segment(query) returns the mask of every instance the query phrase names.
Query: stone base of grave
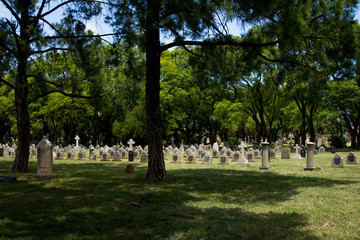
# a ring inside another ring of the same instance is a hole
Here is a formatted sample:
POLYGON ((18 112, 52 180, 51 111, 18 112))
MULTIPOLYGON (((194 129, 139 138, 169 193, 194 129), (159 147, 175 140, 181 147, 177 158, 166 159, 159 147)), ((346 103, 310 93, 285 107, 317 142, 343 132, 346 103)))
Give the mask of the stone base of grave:
POLYGON ((304 171, 312 171, 316 169, 315 167, 306 167, 305 166, 304 171))
POLYGON ((122 160, 112 160, 112 162, 122 162, 122 160))
POLYGON ((17 181, 17 177, 11 176, 0 176, 0 182, 15 182, 17 181))
POLYGON ((248 163, 248 161, 244 162, 244 161, 239 162, 241 161, 237 162, 236 163, 236 164, 245 165, 249 164, 248 163))
POLYGON ((300 160, 303 158, 301 156, 297 154, 297 155, 294 156, 293 159, 300 160))
POLYGON ((256 160, 254 159, 252 160, 248 160, 248 162, 256 162, 256 160))
POLYGON ((264 166, 260 167, 259 168, 259 169, 263 170, 267 170, 272 168, 269 166, 266 167, 264 166))
POLYGON ((346 164, 358 164, 358 162, 346 162, 346 164))

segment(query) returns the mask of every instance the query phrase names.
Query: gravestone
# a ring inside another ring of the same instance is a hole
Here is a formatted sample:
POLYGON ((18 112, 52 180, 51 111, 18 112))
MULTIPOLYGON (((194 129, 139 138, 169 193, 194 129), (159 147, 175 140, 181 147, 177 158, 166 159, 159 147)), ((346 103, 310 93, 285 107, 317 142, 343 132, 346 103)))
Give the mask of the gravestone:
POLYGON ((196 163, 196 158, 194 154, 191 154, 187 156, 186 159, 186 163, 196 163))
POLYGON ((178 153, 174 153, 172 156, 171 161, 171 163, 181 163, 180 155, 178 153))
POLYGON ((275 153, 279 153, 280 151, 278 147, 275 147, 274 150, 275 153))
POLYGON ((74 149, 77 150, 81 149, 80 148, 79 145, 79 141, 80 139, 78 135, 77 134, 75 138, 76 142, 76 145, 74 149))
POLYGON ((108 152, 104 151, 102 157, 100 161, 110 161, 109 157, 110 157, 108 152))
POLYGON ((70 160, 74 159, 74 154, 75 156, 74 151, 75 150, 70 149, 67 154, 67 159, 70 160))
POLYGON ((143 163, 148 163, 148 156, 146 152, 143 152, 141 155, 140 162, 143 163))
POLYGON ((338 167, 342 167, 344 166, 344 162, 343 159, 340 154, 336 154, 332 160, 332 164, 333 168, 334 166, 338 167))
POLYGON ((119 152, 117 151, 114 152, 113 161, 117 162, 121 162, 121 156, 119 152))
POLYGON ((217 149, 214 148, 211 153, 212 153, 212 157, 214 158, 218 158, 219 157, 219 153, 217 149))
POLYGON ((228 160, 228 156, 227 158, 226 154, 224 154, 220 156, 219 159, 219 164, 222 165, 228 165, 229 164, 228 160))
POLYGON ((235 162, 238 162, 239 161, 241 156, 239 151, 237 151, 233 153, 233 160, 231 161, 235 162))
POLYGON ((357 155, 355 153, 351 152, 347 155, 346 160, 347 158, 346 164, 358 164, 357 157, 357 155))
POLYGON ((52 145, 50 141, 46 139, 45 135, 42 140, 40 142, 37 147, 37 176, 40 177, 53 177, 53 162, 52 145))
POLYGON ((307 158, 306 167, 304 169, 305 171, 310 170, 310 171, 315 170, 314 163, 313 154, 314 156, 314 150, 315 144, 312 142, 308 142, 307 145, 307 158))
POLYGON ((272 149, 271 149, 268 151, 269 155, 269 159, 276 159, 276 152, 272 149))
POLYGON ((206 153, 204 157, 203 158, 202 164, 212 164, 212 156, 211 158, 210 154, 206 153))
POLYGON ((254 152, 252 151, 248 151, 246 154, 246 158, 248 162, 255 162, 256 161, 254 156, 254 152))
POLYGON ((265 170, 270 169, 269 162, 269 143, 267 142, 262 142, 262 167, 261 165, 260 169, 264 169, 265 170))
MULTIPOLYGON (((304 146, 303 145, 300 151, 301 158, 302 157, 306 157, 306 151, 304 146)), ((312 152, 312 154, 313 154, 313 153, 312 152)))
POLYGON ((254 151, 254 155, 255 159, 261 159, 261 154, 259 149, 255 149, 254 151))
POLYGON ((94 161, 96 161, 97 156, 94 150, 93 152, 91 152, 89 156, 89 160, 94 161))
POLYGON ((133 151, 129 151, 128 154, 128 161, 132 162, 133 160, 134 162, 134 152, 133 151))
POLYGON ((290 148, 283 148, 281 152, 281 159, 290 159, 290 148))
POLYGON ((332 146, 331 149, 331 153, 334 154, 336 153, 336 149, 335 146, 332 146))
POLYGON ((86 153, 84 149, 81 149, 78 154, 78 160, 85 160, 85 157, 86 153))
POLYGON ((135 140, 134 142, 133 139, 129 139, 129 141, 127 142, 129 145, 128 159, 130 162, 134 161, 134 157, 133 152, 134 151, 133 148, 133 144, 135 144, 135 140))
POLYGON ((245 147, 247 147, 247 145, 243 142, 245 141, 242 141, 240 146, 241 150, 240 154, 241 152, 240 159, 235 163, 240 164, 248 164, 248 161, 245 154, 246 154, 245 147))
POLYGON ((324 154, 326 150, 325 151, 325 147, 321 146, 319 149, 319 153, 322 154, 324 154))

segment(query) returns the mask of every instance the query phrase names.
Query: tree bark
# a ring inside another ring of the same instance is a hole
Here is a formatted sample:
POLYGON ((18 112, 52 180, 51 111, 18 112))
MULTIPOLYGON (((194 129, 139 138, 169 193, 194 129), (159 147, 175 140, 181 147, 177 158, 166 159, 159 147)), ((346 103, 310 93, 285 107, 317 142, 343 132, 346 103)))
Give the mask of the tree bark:
POLYGON ((146 114, 148 138, 148 147, 149 151, 148 156, 148 167, 147 178, 154 180, 164 180, 166 177, 165 163, 164 161, 162 140, 161 131, 161 121, 160 98, 160 56, 161 52, 160 47, 160 33, 158 24, 159 22, 159 10, 160 8, 159 1, 155 0, 147 0, 147 6, 148 12, 146 20, 146 95, 146 114))
POLYGON ((17 61, 18 59, 17 67, 17 71, 15 87, 15 102, 17 117, 17 123, 18 139, 15 160, 12 168, 12 172, 26 172, 28 167, 29 154, 30 134, 30 120, 28 108, 28 95, 29 91, 27 78, 27 74, 28 58, 30 54, 30 38, 28 33, 30 24, 29 18, 29 14, 30 0, 25 0, 23 1, 19 1, 21 12, 20 27, 20 34, 18 46, 17 61))

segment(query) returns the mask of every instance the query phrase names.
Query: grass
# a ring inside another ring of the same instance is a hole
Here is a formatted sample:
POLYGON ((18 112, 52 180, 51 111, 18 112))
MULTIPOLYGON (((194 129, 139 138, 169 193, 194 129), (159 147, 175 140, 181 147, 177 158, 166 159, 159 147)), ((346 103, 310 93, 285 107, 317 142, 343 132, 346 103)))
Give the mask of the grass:
MULTIPOLYGON (((125 168, 128 162, 102 162, 54 160, 54 172, 56 177, 52 179, 36 179, 37 160, 30 160, 28 173, 17 173, 18 183, 0 183, 0 239, 234 239, 360 239, 360 165, 347 165, 343 168, 331 167, 331 160, 334 155, 330 153, 314 155, 316 165, 324 170, 303 171, 306 160, 280 159, 271 160, 271 170, 259 170, 260 160, 245 166, 232 163, 228 165, 218 165, 215 158, 212 165, 176 163, 166 162, 168 180, 163 182, 153 182, 145 179, 147 165, 134 161, 135 174, 125 174, 125 168), (143 195, 151 193, 146 200, 138 201, 143 195), (140 207, 131 204, 136 201, 140 207)), ((10 173, 13 160, 0 157, 0 175, 15 175, 10 173)))

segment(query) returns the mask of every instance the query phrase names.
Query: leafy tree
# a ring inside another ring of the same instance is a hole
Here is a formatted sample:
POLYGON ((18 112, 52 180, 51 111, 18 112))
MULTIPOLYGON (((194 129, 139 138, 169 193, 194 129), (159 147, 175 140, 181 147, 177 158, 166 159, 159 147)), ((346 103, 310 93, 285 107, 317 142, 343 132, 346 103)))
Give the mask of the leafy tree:
MULTIPOLYGON (((28 162, 30 135, 29 94, 32 88, 29 82, 29 60, 41 54, 51 51, 64 50, 70 49, 56 40, 63 39, 72 39, 73 46, 77 46, 79 50, 78 53, 81 54, 81 48, 83 40, 78 38, 79 35, 83 35, 84 24, 76 18, 88 19, 91 15, 98 14, 100 10, 100 5, 92 1, 66 1, 58 2, 46 0, 39 1, 35 0, 26 0, 22 1, 10 0, 0 0, 10 13, 12 18, 0 18, 0 51, 6 56, 6 60, 11 63, 11 67, 16 68, 14 80, 5 80, 2 74, 0 81, 15 90, 15 103, 17 119, 18 145, 15 160, 12 169, 13 172, 22 171, 26 171, 28 162), (63 23, 66 28, 61 28, 61 26, 50 23, 46 18, 63 7, 65 7, 67 15, 63 23), (44 24, 54 31, 54 35, 48 37, 43 28, 44 24), (55 2, 55 6, 50 4, 55 2)), ((11 70, 8 67, 7 71, 11 70)))

